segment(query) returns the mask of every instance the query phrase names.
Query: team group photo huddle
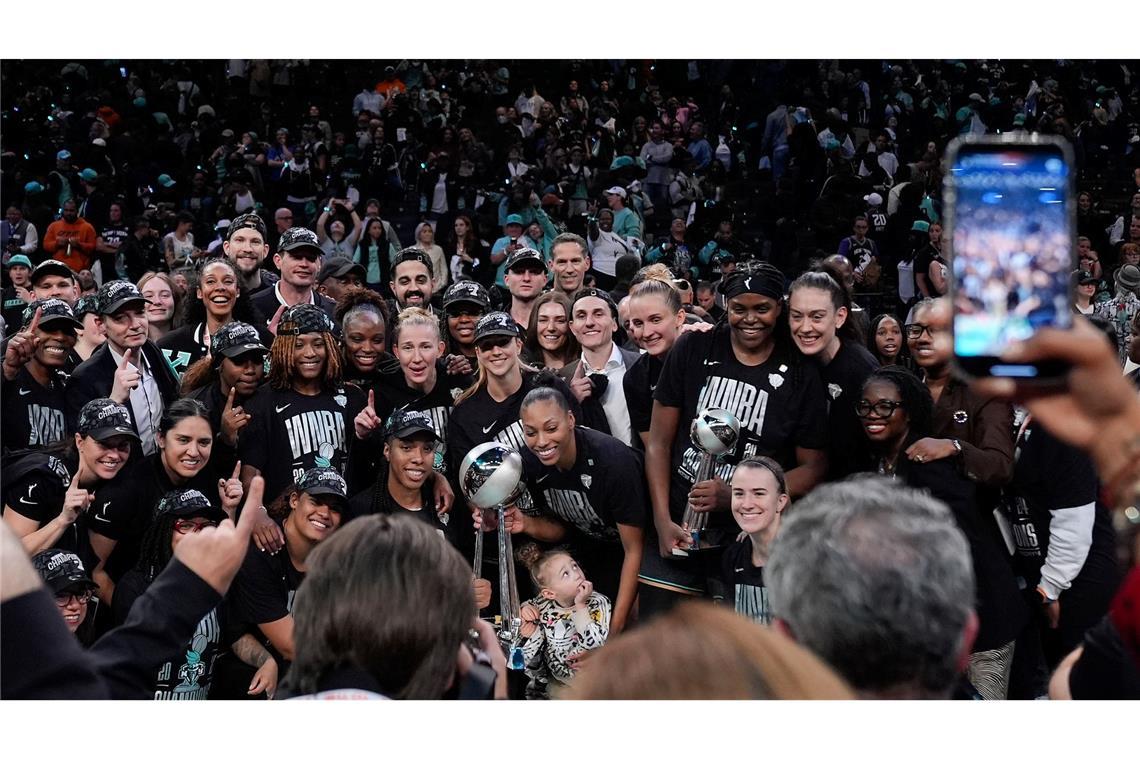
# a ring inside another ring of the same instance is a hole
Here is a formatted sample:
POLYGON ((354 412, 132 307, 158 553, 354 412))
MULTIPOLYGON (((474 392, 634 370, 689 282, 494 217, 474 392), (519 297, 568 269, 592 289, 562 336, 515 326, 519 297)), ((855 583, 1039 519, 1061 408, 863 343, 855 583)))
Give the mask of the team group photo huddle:
POLYGON ((0 699, 9 700, 1100 700, 1140 698, 1140 330, 1140 60, 690 59, 178 59, 7 59, 0 66, 0 168, 2 275, 0 699))

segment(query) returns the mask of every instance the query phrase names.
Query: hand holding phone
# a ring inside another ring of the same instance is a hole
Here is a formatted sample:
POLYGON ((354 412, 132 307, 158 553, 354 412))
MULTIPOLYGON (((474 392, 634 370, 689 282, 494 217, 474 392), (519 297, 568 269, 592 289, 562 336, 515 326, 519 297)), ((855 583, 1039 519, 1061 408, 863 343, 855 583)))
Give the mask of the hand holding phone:
POLYGON ((1064 363, 1052 360, 1015 362, 1001 358, 1011 345, 1030 338, 1043 328, 1068 329, 1072 323, 1070 274, 1075 268, 1075 194, 1073 190, 1074 160, 1069 143, 1052 135, 1010 135, 956 138, 947 149, 948 172, 944 183, 945 244, 951 254, 954 356, 959 371, 971 377, 1006 377, 1021 380, 1057 380, 1067 369, 1064 363))

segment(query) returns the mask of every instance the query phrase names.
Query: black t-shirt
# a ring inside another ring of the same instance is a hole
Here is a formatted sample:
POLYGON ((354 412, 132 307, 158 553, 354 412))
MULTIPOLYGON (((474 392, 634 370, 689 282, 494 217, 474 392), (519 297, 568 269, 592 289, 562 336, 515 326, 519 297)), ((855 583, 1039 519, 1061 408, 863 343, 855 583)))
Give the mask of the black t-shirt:
POLYGON ((260 641, 281 661, 281 656, 256 626, 271 623, 291 615, 296 591, 304 580, 305 574, 294 566, 286 547, 274 554, 261 551, 251 542, 241 568, 234 580, 227 598, 227 613, 231 626, 231 637, 236 640, 242 633, 251 633, 260 641))
POLYGON ((418 509, 411 509, 397 502, 386 487, 388 476, 387 468, 381 470, 379 479, 370 487, 351 498, 345 520, 376 514, 398 515, 402 514, 421 521, 429 527, 434 529, 444 539, 450 541, 451 537, 449 530, 452 514, 446 514, 441 518, 434 508, 433 488, 430 480, 420 488, 420 494, 422 507, 418 509))
POLYGON ((209 461, 191 480, 176 486, 167 474, 161 460, 161 450, 127 466, 115 477, 100 488, 88 511, 88 523, 90 530, 117 542, 105 566, 109 575, 116 582, 137 564, 143 537, 153 518, 155 508, 163 495, 172 490, 185 488, 198 490, 216 506, 221 507, 217 486, 219 477, 209 461))
MULTIPOLYGON (((917 282, 917 276, 921 274, 929 280, 929 268, 932 261, 938 261, 943 264, 947 263, 942 257, 940 251, 932 245, 928 243, 918 250, 914 257, 913 270, 916 279, 915 292, 916 296, 921 296, 921 292, 918 287, 917 282)), ((931 284, 929 288, 932 295, 937 295, 931 284)))
POLYGON ((349 447, 354 436, 354 419, 366 402, 359 388, 347 384, 334 391, 324 391, 314 396, 305 395, 291 389, 277 390, 266 384, 243 406, 252 417, 238 440, 238 457, 243 464, 257 468, 265 480, 265 501, 270 502, 308 470, 318 466, 332 467, 343 474, 347 468, 349 447))
POLYGON ((722 560, 723 581, 726 589, 731 589, 733 605, 736 612, 762 624, 770 624, 772 618, 767 589, 764 582, 763 567, 754 567, 751 556, 753 545, 751 537, 747 537, 743 540, 731 543, 726 547, 722 560))
MULTIPOLYGON (((10 509, 22 516, 38 523, 37 530, 43 527, 60 515, 65 496, 75 471, 75 463, 66 461, 57 455, 39 451, 5 457, 3 464, 3 503, 5 511, 10 509)), ((53 547, 76 552, 84 562, 89 572, 94 568, 87 538, 87 524, 90 520, 90 514, 83 514, 62 534, 53 547)), ((96 496, 101 495, 101 489, 96 488, 96 496)))
MULTIPOLYGON (((222 618, 223 605, 219 605, 200 620, 192 636, 177 657, 163 663, 157 670, 152 697, 157 700, 206 700, 209 692, 215 661, 225 642, 223 637, 224 625, 222 618)), ((123 624, 135 602, 150 587, 142 571, 135 569, 126 573, 116 585, 112 608, 116 626, 123 624)))
POLYGON ((617 524, 641 527, 647 523, 648 501, 644 485, 644 469, 640 455, 617 439, 589 428, 577 427, 574 432, 578 456, 571 469, 564 471, 545 465, 526 447, 521 450, 526 483, 534 499, 529 512, 536 515, 551 514, 593 539, 611 543, 620 542, 617 524))
POLYGON ((866 449, 866 439, 861 423, 855 413, 855 405, 861 397, 862 385, 867 378, 880 364, 865 347, 853 341, 843 340, 839 350, 831 362, 820 367, 821 377, 826 386, 829 402, 828 415, 829 435, 829 477, 833 480, 841 479, 852 473, 865 469, 863 460, 866 449))
MULTIPOLYGON (((627 369, 623 379, 623 387, 630 419, 634 433, 649 433, 654 393, 664 363, 663 359, 644 353, 627 369)), ((643 445, 639 435, 634 435, 635 446, 640 449, 643 445)))
POLYGON ((445 438, 454 401, 470 383, 470 375, 448 375, 443 366, 437 366, 437 382, 427 395, 409 386, 402 371, 397 364, 395 372, 382 372, 377 375, 372 385, 377 403, 377 412, 385 421, 395 409, 428 412, 441 439, 432 467, 438 472, 446 472, 447 452, 447 442, 445 438))
POLYGON ((2 380, 0 395, 2 406, 3 432, 2 438, 4 451, 43 447, 62 440, 67 432, 64 413, 68 375, 58 370, 49 370, 49 383, 42 386, 31 374, 26 366, 21 367, 14 380, 2 380))
MULTIPOLYGON (((680 524, 689 492, 694 482, 701 454, 690 442, 690 423, 700 409, 708 407, 722 408, 734 414, 740 422, 740 436, 735 451, 720 458, 715 474, 727 483, 740 459, 755 455, 770 456, 788 470, 796 465, 795 448, 824 449, 827 445, 827 399, 816 364, 801 359, 792 352, 776 349, 766 361, 756 366, 745 366, 735 358, 728 329, 719 329, 705 333, 686 333, 680 337, 665 360, 654 397, 660 404, 680 409, 680 421, 672 448, 672 479, 670 491, 670 514, 680 524)), ((732 521, 726 512, 712 512, 709 524, 728 525, 732 521)))
MULTIPOLYGON (((104 242, 110 244, 122 244, 130 236, 131 232, 128 226, 121 224, 117 225, 112 223, 108 223, 103 226, 99 232, 99 237, 103 238, 104 242)), ((105 273, 104 280, 113 279, 105 273)))
POLYGON ((1015 567, 1031 588, 1036 586, 1049 549, 1051 512, 1092 504, 1095 511, 1091 545, 1083 566, 1072 582, 1079 583, 1115 584, 1118 578, 1111 518, 1106 508, 1097 502, 1099 480, 1092 462, 1086 454, 1063 443, 1035 422, 1030 422, 1019 439, 1016 451, 1013 486, 1003 499, 1010 521, 1016 548, 1015 567))
POLYGON ((23 313, 28 304, 16 294, 14 286, 6 286, 0 292, 0 314, 3 318, 7 335, 14 335, 21 327, 23 313))

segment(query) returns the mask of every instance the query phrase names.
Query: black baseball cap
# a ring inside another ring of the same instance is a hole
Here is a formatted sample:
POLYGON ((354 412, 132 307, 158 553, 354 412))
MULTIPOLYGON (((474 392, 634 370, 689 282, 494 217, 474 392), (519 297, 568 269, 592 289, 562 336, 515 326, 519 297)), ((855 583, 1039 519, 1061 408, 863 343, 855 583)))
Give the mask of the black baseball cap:
POLYGON ((232 321, 222 326, 211 340, 211 353, 217 362, 222 358, 233 358, 251 352, 268 353, 269 349, 261 343, 260 334, 252 325, 238 321, 232 321))
POLYGON ((451 305, 459 303, 473 303, 485 311, 490 308, 490 298, 486 289, 478 282, 471 280, 462 280, 454 283, 448 288, 443 297, 443 306, 446 311, 451 305))
POLYGON ((515 321, 507 312, 495 311, 482 316, 476 324, 474 339, 476 343, 485 338, 495 336, 504 336, 519 338, 518 326, 515 321))
POLYGON ((403 439, 415 434, 423 432, 429 433, 435 440, 439 440, 439 435, 429 414, 423 411, 398 409, 390 415, 385 425, 383 433, 384 438, 394 437, 403 439))
POLYGON ((1076 285, 1084 285, 1097 283, 1098 279, 1090 273, 1082 270, 1078 270, 1072 274, 1076 285))
POLYGON ((511 271, 517 266, 523 263, 532 262, 536 263, 546 272, 548 268, 545 259, 542 253, 532 248, 526 247, 514 251, 508 256, 506 264, 506 271, 511 271))
POLYGON ((108 398, 100 398, 88 402, 80 409, 76 430, 81 436, 93 438, 99 442, 115 436, 126 435, 138 440, 139 438, 126 407, 108 398))
POLYGON ((76 319, 82 323, 83 317, 87 314, 98 314, 98 299, 97 294, 89 294, 80 297, 76 302, 73 312, 76 319))
POLYGON ((264 221, 257 213, 247 213, 236 217, 230 223, 226 231, 225 240, 228 241, 238 230, 247 228, 256 230, 265 240, 267 234, 267 229, 264 221))
POLYGON ((319 256, 323 257, 324 253, 316 233, 304 227, 291 227, 282 234, 278 246, 278 253, 292 252, 307 249, 319 256))
POLYGON ((433 266, 429 257, 425 252, 417 248, 410 247, 402 250, 397 254, 391 266, 391 272, 394 273, 396 269, 400 264, 412 261, 422 263, 427 269, 430 276, 434 277, 434 273, 433 266))
POLYGON ((102 315, 112 314, 131 303, 137 302, 141 305, 148 303, 135 284, 124 280, 115 280, 103 284, 97 293, 98 313, 102 315))
POLYGON ((343 256, 337 256, 329 259, 323 264, 317 276, 317 283, 323 283, 330 277, 342 278, 354 271, 362 281, 366 278, 366 272, 364 267, 343 256))
POLYGON ((572 306, 580 300, 589 297, 596 297, 606 302, 615 318, 617 317, 618 313, 617 307, 612 298, 607 291, 592 287, 587 287, 580 289, 574 293, 571 300, 572 306))
POLYGON ((167 492, 160 500, 155 511, 155 517, 169 514, 177 517, 194 516, 206 516, 220 521, 228 517, 224 510, 212 503, 206 496, 196 489, 178 489, 167 492))
POLYGON ((278 324, 277 336, 301 335, 318 332, 334 332, 334 325, 326 313, 318 306, 311 304, 297 304, 285 310, 278 324))
POLYGON ((348 503, 346 482, 337 470, 325 467, 318 467, 307 470, 297 482, 298 487, 307 494, 314 496, 320 495, 334 497, 325 503, 343 513, 347 509, 348 503))
POLYGON ((30 277, 30 281, 34 286, 43 276, 54 275, 67 277, 73 280, 75 279, 75 273, 72 269, 62 262, 53 259, 49 259, 39 263, 31 272, 30 277))
POLYGON ((82 323, 76 318, 70 306, 62 300, 57 298, 49 298, 47 299, 36 299, 29 303, 22 315, 22 327, 28 327, 34 318, 37 308, 41 310, 39 326, 46 329, 49 324, 63 323, 69 325, 74 329, 82 329, 82 323))
POLYGON ((93 590, 99 588, 88 575, 80 558, 74 553, 57 548, 52 548, 40 552, 32 558, 32 564, 48 589, 53 595, 74 589, 93 590))

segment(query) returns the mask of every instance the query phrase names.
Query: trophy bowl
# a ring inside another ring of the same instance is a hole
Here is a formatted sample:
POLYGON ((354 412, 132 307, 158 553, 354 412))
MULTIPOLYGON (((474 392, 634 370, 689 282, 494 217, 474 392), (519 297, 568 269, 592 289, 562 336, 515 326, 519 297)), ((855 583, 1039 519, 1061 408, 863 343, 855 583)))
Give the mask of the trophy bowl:
POLYGON ((736 447, 740 431, 740 423, 736 416, 726 410, 718 408, 706 408, 699 411, 691 423, 690 435, 693 445, 705 453, 715 456, 723 455, 732 452, 736 447))
POLYGON ((462 460, 459 473, 459 484, 467 500, 479 508, 486 509, 494 508, 501 504, 513 502, 519 495, 523 471, 522 459, 518 452, 498 442, 487 442, 474 447, 462 460))

